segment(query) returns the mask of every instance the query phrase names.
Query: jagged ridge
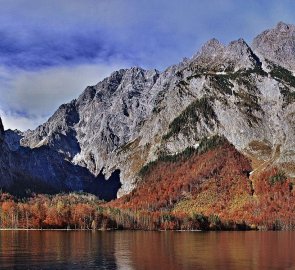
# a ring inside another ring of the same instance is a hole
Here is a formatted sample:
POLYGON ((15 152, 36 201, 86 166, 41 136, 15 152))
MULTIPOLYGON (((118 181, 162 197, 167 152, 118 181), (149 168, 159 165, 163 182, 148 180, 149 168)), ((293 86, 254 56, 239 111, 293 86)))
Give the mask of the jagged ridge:
POLYGON ((295 149, 294 136, 294 109, 293 98, 295 89, 293 84, 294 78, 292 72, 286 72, 286 68, 294 70, 295 64, 288 60, 292 53, 294 41, 293 26, 279 23, 275 29, 265 31, 254 40, 252 48, 242 39, 232 42, 226 46, 214 39, 205 44, 195 56, 169 68, 163 72, 133 68, 116 71, 97 85, 87 87, 78 99, 61 106, 49 120, 35 130, 25 132, 20 140, 22 147, 29 147, 33 152, 45 146, 68 162, 85 168, 93 175, 98 175, 102 169, 108 178, 116 169, 120 169, 122 186, 119 195, 130 192, 141 178, 138 173, 144 165, 162 155, 171 155, 179 153, 188 147, 197 148, 202 138, 217 135, 223 136, 240 151, 252 159, 254 170, 263 168, 264 164, 278 164, 291 176, 294 172, 295 149), (269 35, 271 35, 271 43, 284 49, 279 51, 270 49, 269 35))

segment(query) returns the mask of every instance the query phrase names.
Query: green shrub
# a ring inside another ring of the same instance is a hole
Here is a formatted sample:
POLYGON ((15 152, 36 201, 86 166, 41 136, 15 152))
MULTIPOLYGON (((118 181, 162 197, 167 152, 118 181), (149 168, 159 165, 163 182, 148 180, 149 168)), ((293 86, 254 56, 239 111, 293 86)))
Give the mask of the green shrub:
POLYGON ((187 135, 192 127, 196 125, 200 120, 201 118, 205 119, 206 123, 210 125, 212 125, 212 120, 217 118, 215 113, 207 97, 201 97, 203 98, 197 100, 193 102, 177 117, 170 123, 169 128, 169 132, 165 135, 163 137, 164 140, 166 140, 173 136, 182 132, 187 135))
POLYGON ((282 94, 284 102, 283 107, 284 107, 294 102, 295 102, 295 92, 291 92, 289 88, 285 87, 281 88, 280 89, 280 93, 282 94))
POLYGON ((285 182, 287 178, 285 172, 281 170, 279 171, 274 175, 269 178, 269 181, 270 185, 273 185, 277 183, 281 183, 285 182))
POLYGON ((211 80, 212 86, 218 89, 223 93, 225 94, 232 95, 232 88, 235 86, 230 82, 229 78, 231 78, 227 75, 215 75, 217 76, 212 76, 211 80))
POLYGON ((295 87, 295 78, 292 73, 288 70, 282 67, 277 65, 273 65, 273 67, 270 73, 270 74, 272 77, 283 81, 290 85, 290 86, 295 87))

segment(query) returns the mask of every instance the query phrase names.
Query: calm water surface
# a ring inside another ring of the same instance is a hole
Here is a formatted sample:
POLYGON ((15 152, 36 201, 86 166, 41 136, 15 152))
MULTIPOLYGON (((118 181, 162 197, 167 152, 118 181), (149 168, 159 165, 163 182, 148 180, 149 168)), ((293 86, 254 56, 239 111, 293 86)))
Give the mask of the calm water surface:
POLYGON ((142 232, 138 231, 100 232, 54 231, 0 231, 0 269, 122 269, 126 270, 139 269, 165 270, 184 269, 295 269, 295 232, 210 232, 206 233, 196 232, 142 232))

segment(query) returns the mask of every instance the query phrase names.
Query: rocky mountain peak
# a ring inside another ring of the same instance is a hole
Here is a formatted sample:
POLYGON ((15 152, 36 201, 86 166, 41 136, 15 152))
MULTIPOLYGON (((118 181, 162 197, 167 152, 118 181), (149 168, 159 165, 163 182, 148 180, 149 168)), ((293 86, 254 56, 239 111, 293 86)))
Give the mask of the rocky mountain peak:
POLYGON ((103 96, 109 98, 111 98, 115 93, 119 94, 122 89, 126 91, 126 86, 128 86, 128 90, 133 89, 140 91, 144 88, 145 85, 149 85, 150 87, 154 84, 157 79, 159 75, 159 71, 155 70, 147 70, 137 67, 132 67, 128 69, 121 69, 112 73, 111 75, 100 82, 96 85, 92 87, 87 87, 86 89, 78 99, 78 103, 85 99, 88 100, 94 97, 99 98, 103 96))
POLYGON ((230 42, 228 46, 227 45, 227 50, 237 54, 240 55, 249 52, 249 50, 251 50, 249 46, 244 39, 240 38, 240 39, 230 42))
POLYGON ((200 52, 197 53, 196 57, 211 57, 216 55, 222 52, 224 48, 224 46, 220 41, 215 38, 213 38, 205 43, 202 47, 200 51, 200 52))
POLYGON ((123 76, 119 86, 118 89, 125 89, 125 86, 129 85, 129 89, 132 88, 135 90, 142 91, 144 87, 146 84, 152 86, 155 82, 159 75, 159 72, 156 70, 147 70, 137 67, 133 67, 129 69, 126 69, 123 76))
POLYGON ((226 46, 221 43, 216 39, 209 40, 193 58, 192 63, 196 65, 211 71, 221 72, 226 71, 236 71, 242 69, 250 69, 255 67, 259 63, 258 58, 253 52, 249 46, 243 39, 239 39, 231 42, 226 46))
POLYGON ((266 30, 260 34, 253 40, 252 47, 254 52, 265 59, 266 59, 293 71, 295 71, 295 25, 287 24, 283 22, 279 22, 274 28, 266 30))
POLYGON ((276 29, 281 32, 287 32, 291 29, 290 28, 294 27, 293 25, 285 23, 281 21, 276 25, 276 29))

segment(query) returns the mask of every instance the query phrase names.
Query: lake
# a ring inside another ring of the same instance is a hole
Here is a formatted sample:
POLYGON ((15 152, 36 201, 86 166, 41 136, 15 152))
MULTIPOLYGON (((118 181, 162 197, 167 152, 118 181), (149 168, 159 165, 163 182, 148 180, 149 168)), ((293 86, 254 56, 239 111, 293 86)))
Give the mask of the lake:
POLYGON ((184 269, 295 269, 295 232, 164 232, 121 231, 0 231, 0 269, 120 269, 124 270, 141 269, 163 270, 184 269))

